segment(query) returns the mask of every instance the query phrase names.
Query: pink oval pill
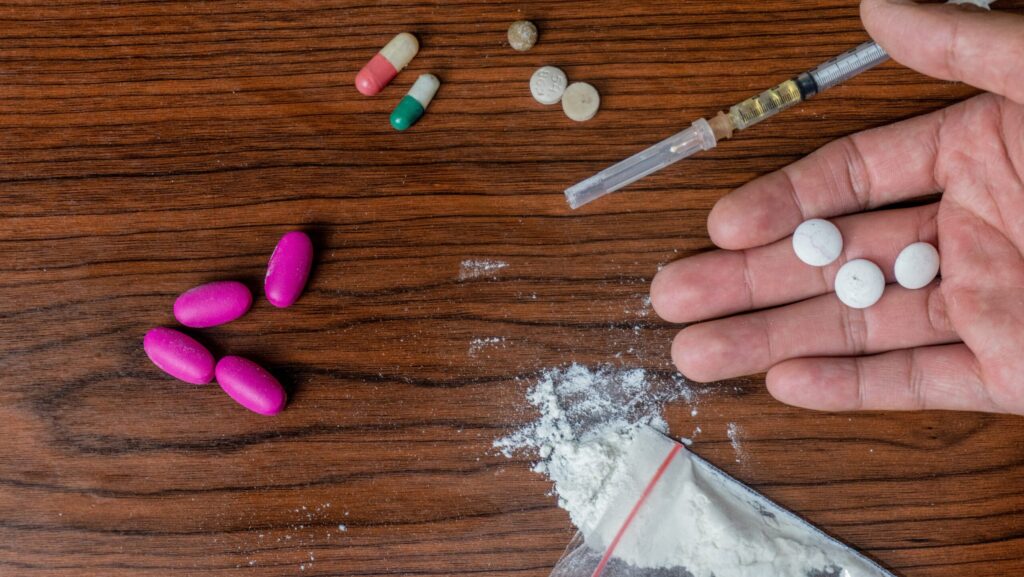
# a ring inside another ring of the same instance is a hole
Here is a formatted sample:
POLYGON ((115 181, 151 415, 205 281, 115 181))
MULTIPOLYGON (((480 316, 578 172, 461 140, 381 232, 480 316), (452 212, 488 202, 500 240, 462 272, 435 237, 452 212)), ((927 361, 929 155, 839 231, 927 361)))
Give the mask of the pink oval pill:
POLYGON ((216 379, 223 390, 234 400, 251 411, 264 415, 275 415, 283 409, 287 401, 287 395, 282 385, 266 370, 252 361, 236 356, 228 356, 221 359, 216 365, 216 379))
POLYGON ((252 305, 252 294, 244 284, 236 281, 219 281, 198 286, 180 295, 174 303, 174 316, 183 325, 194 328, 207 328, 227 323, 242 317, 252 305))
POLYGON ((278 243, 269 261, 265 282, 265 294, 270 303, 276 307, 285 308, 295 303, 302 293, 307 281, 313 261, 313 246, 308 236, 302 232, 294 231, 284 235, 278 243))
POLYGON ((144 337, 144 349, 147 355, 154 364, 168 374, 180 380, 193 384, 200 385, 210 383, 214 376, 214 357, 205 347, 191 337, 173 329, 159 327, 151 330, 144 337))

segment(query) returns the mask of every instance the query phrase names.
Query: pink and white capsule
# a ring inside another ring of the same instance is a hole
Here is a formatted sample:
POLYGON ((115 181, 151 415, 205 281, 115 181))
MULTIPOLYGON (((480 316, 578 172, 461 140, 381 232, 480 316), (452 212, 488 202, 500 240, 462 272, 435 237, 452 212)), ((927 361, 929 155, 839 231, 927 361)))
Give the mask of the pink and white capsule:
POLYGON ((372 96, 378 93, 391 82, 394 77, 411 62, 418 52, 419 48, 419 43, 415 36, 406 32, 397 35, 368 62, 356 76, 355 84, 360 93, 367 96, 372 96))
POLYGON ((262 415, 275 415, 283 409, 287 401, 287 394, 278 380, 265 369, 254 362, 244 358, 235 356, 226 356, 218 362, 215 369, 217 382, 230 397, 249 410, 262 415))
POLYGON ((190 384, 201 385, 210 383, 214 376, 215 358, 205 347, 191 337, 173 329, 160 327, 150 330, 144 337, 144 349, 147 355, 154 364, 169 375, 190 384))
POLYGON ((281 238, 269 260, 265 282, 265 294, 271 304, 279 308, 287 308, 298 300, 304 289, 311 269, 313 258, 313 247, 310 238, 302 231, 293 231, 286 234, 281 238))
POLYGON ((194 328, 207 328, 227 323, 242 317, 252 305, 252 294, 244 284, 236 281, 219 281, 198 286, 185 292, 176 299, 173 309, 175 318, 183 325, 194 328))

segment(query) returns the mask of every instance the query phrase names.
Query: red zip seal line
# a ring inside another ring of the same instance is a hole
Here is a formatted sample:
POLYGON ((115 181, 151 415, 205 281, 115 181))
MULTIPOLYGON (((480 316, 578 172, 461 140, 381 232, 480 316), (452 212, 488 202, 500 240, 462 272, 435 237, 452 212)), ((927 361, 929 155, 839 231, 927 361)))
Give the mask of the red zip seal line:
POLYGON ((629 526, 633 522, 639 511, 675 457, 682 449, 682 445, 674 442, 674 446, 653 476, 642 493, 605 552, 591 577, 600 577, 613 556, 614 552, 629 526))

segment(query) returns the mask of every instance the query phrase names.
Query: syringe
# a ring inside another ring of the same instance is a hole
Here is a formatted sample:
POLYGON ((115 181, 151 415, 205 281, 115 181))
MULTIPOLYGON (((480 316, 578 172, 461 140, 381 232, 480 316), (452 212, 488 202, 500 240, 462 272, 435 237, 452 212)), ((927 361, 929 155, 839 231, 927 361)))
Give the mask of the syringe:
POLYGON ((853 77, 887 60, 888 54, 875 42, 869 41, 822 64, 816 68, 731 107, 728 113, 720 112, 710 120, 698 119, 690 127, 647 149, 567 189, 565 193, 570 206, 574 209, 628 185, 667 166, 701 151, 714 148, 720 140, 731 138, 734 131, 743 130, 853 77))

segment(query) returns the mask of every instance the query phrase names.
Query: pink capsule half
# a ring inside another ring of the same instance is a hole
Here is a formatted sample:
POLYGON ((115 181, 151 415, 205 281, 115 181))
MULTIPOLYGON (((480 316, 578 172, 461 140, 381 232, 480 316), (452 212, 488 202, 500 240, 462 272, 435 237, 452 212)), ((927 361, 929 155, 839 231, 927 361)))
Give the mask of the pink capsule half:
POLYGON ((415 36, 406 32, 397 35, 374 56, 360 71, 356 77, 355 84, 360 93, 367 96, 372 96, 378 93, 392 81, 397 74, 407 66, 419 51, 419 43, 415 36))
POLYGON ((287 395, 283 387, 275 377, 262 367, 254 362, 244 358, 235 356, 228 356, 221 359, 216 366, 216 379, 221 388, 233 399, 247 409, 262 415, 275 415, 283 409, 287 401, 287 395))
POLYGON ((191 337, 173 329, 159 327, 151 330, 144 337, 144 349, 147 355, 154 364, 169 375, 190 384, 202 385, 210 383, 214 377, 215 363, 213 355, 202 345, 191 337))
POLYGON ((266 297, 271 304, 279 308, 289 307, 299 299, 305 287, 313 263, 313 248, 311 240, 304 232, 293 231, 284 235, 278 243, 269 261, 264 285, 266 297))
POLYGON ((183 325, 194 328, 207 328, 227 323, 242 317, 251 307, 253 298, 250 290, 242 283, 235 281, 219 281, 198 286, 180 295, 174 303, 174 317, 183 325))

